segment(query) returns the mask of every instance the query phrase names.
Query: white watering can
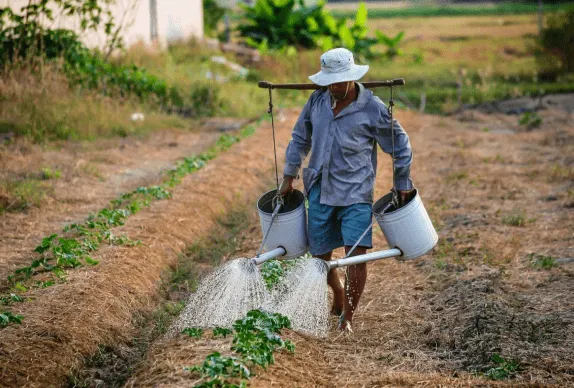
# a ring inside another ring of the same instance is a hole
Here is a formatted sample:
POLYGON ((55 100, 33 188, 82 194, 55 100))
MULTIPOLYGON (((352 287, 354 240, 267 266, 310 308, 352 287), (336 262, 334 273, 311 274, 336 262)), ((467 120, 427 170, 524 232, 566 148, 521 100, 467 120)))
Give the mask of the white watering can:
MULTIPOLYGON (((373 204, 373 212, 391 249, 325 262, 329 269, 344 266, 353 265, 386 258, 396 257, 403 260, 415 259, 429 252, 436 245, 438 237, 417 190, 415 197, 403 207, 396 210, 392 204, 393 193, 389 193, 373 204)), ((272 190, 263 195, 257 203, 262 230, 267 236, 262 246, 267 252, 254 258, 255 265, 261 264, 269 260, 282 256, 286 259, 297 258, 308 251, 306 216, 306 212, 303 193, 297 190, 290 195, 286 197, 284 206, 273 222, 273 199, 277 190, 272 190)))

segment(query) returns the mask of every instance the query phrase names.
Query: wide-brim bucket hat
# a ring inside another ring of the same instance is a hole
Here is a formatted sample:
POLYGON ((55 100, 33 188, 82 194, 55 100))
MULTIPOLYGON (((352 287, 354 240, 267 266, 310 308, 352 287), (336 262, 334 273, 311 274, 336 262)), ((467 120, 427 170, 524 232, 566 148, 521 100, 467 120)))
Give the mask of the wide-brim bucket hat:
POLYGON ((335 83, 351 81, 357 81, 365 75, 369 69, 368 65, 355 65, 352 52, 343 48, 337 48, 325 52, 321 57, 321 71, 309 77, 310 80, 314 83, 321 86, 327 86, 335 83))

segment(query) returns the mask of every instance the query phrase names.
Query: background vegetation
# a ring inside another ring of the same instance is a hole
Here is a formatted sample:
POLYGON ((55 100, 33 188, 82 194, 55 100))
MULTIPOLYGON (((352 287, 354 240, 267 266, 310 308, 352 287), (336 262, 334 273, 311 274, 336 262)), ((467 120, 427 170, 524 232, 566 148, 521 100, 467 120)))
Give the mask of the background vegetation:
MULTIPOLYGON (((145 133, 159 126, 185 127, 205 116, 255 117, 265 112, 267 96, 254 85, 260 78, 276 82, 303 82, 318 69, 318 58, 323 51, 340 45, 355 52, 357 63, 369 63, 371 69, 365 80, 404 77, 408 83, 395 94, 402 105, 432 113, 449 113, 462 105, 515 97, 574 90, 572 38, 574 29, 574 12, 569 4, 545 4, 545 28, 539 32, 537 26, 537 4, 499 3, 493 6, 473 5, 423 6, 383 9, 374 4, 346 5, 305 4, 302 0, 258 0, 251 6, 225 10, 213 0, 204 1, 206 34, 226 40, 222 18, 227 13, 231 20, 231 42, 258 48, 262 59, 221 52, 219 48, 191 41, 172 44, 167 51, 153 52, 142 46, 123 48, 120 32, 108 10, 110 0, 79 2, 72 0, 34 0, 20 11, 8 8, 0 9, 0 103, 0 132, 29 138, 39 143, 47 140, 92 139, 102 136, 123 136, 145 133), (97 29, 104 30, 108 38, 104 52, 91 51, 81 41, 81 37, 72 31, 46 28, 39 22, 40 18, 54 18, 54 11, 72 14, 80 18, 82 30, 97 29), (147 112, 144 121, 130 120, 133 112, 147 112), (228 64, 239 63, 240 70, 228 64)), ((278 103, 285 106, 299 106, 307 99, 305 93, 279 92, 278 103)), ((389 98, 382 90, 381 98, 389 98)))

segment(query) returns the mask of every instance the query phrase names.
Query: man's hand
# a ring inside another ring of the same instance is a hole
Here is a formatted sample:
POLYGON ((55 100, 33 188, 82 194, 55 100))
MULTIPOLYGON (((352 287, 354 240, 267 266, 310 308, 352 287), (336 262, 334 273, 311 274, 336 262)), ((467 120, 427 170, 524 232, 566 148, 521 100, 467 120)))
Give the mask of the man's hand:
POLYGON ((284 176, 280 186, 279 189, 279 196, 284 197, 292 192, 293 192, 293 183, 294 177, 290 176, 284 176))
POLYGON ((416 194, 416 190, 414 189, 410 189, 412 190, 398 190, 397 193, 398 202, 399 208, 404 206, 410 202, 415 196, 416 194))

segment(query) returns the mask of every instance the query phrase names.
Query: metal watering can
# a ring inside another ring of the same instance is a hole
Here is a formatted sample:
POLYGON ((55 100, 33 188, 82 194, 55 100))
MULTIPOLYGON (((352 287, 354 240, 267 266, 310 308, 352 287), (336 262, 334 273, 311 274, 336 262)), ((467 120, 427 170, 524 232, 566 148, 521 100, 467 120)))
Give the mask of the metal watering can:
POLYGON ((257 202, 257 207, 260 219, 261 228, 264 236, 259 252, 253 259, 256 265, 261 264, 272 259, 283 256, 284 259, 291 259, 299 257, 305 254, 308 250, 307 227, 306 219, 305 196, 301 191, 295 190, 281 200, 283 201, 276 204, 277 190, 271 190, 263 195, 257 202), (268 251, 264 254, 259 254, 262 249, 268 251))
MULTIPOLYGON (((325 262, 329 269, 344 266, 353 265, 386 258, 396 257, 403 260, 415 259, 429 252, 436 245, 438 237, 417 190, 415 197, 403 207, 397 209, 392 205, 393 193, 388 193, 373 204, 373 212, 376 220, 382 230, 390 249, 325 262)), ((285 198, 284 208, 273 218, 273 199, 277 193, 275 189, 264 194, 257 203, 262 231, 267 236, 262 245, 267 252, 252 259, 258 265, 272 259, 283 256, 287 259, 299 257, 308 251, 305 201, 303 193, 297 190, 285 198)))

